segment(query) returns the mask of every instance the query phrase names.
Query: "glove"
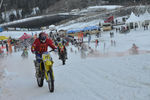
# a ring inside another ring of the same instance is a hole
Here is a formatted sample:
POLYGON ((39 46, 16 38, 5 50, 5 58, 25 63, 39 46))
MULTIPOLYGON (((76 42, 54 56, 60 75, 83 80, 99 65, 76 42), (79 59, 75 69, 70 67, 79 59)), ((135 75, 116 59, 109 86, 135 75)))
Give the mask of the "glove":
POLYGON ((35 52, 37 51, 32 51, 33 54, 37 53, 35 52))
POLYGON ((58 52, 58 49, 54 49, 54 52, 58 52))
POLYGON ((35 51, 31 52, 34 54, 41 53, 39 51, 35 51))

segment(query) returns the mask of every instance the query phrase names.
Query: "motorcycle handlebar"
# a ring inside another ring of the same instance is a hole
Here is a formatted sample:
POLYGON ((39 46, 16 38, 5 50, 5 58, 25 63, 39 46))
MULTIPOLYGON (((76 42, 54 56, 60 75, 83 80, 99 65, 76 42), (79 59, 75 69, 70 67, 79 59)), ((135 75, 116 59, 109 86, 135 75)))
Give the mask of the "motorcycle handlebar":
POLYGON ((55 51, 53 52, 58 52, 58 50, 57 49, 53 49, 48 52, 50 52, 55 51))
POLYGON ((55 51, 53 49, 48 52, 50 52, 55 51))

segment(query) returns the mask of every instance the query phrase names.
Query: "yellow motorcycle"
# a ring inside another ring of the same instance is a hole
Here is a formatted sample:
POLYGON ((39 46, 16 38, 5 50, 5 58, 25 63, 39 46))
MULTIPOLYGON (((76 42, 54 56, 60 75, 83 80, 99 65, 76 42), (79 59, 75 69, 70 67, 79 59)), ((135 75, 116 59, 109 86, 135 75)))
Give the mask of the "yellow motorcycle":
POLYGON ((44 52, 42 55, 41 62, 40 63, 40 67, 39 76, 37 78, 37 82, 39 87, 42 87, 44 82, 44 77, 48 83, 48 87, 50 92, 54 92, 54 75, 52 65, 53 67, 53 62, 51 57, 50 54, 51 50, 50 52, 44 52))

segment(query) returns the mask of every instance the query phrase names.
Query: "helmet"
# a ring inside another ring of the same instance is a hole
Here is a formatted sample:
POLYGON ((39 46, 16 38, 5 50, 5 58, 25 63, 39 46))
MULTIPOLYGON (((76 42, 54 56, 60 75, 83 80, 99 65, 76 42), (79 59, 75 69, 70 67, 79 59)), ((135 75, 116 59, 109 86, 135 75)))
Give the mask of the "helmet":
POLYGON ((66 41, 64 40, 62 40, 62 44, 65 45, 66 41))
POLYGON ((39 35, 39 40, 43 43, 47 42, 46 41, 46 34, 43 32, 42 31, 39 35))
POLYGON ((61 41, 60 37, 57 37, 57 41, 60 42, 61 41))

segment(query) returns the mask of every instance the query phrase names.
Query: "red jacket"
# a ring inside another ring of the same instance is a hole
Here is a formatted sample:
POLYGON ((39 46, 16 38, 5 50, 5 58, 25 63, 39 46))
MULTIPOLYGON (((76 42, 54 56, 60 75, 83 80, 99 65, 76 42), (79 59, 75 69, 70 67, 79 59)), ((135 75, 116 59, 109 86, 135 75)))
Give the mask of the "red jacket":
POLYGON ((41 43, 39 39, 40 38, 37 38, 32 45, 31 50, 32 52, 36 51, 39 53, 37 54, 42 54, 43 52, 47 52, 48 47, 49 45, 52 49, 56 49, 55 45, 54 45, 52 40, 50 39, 46 39, 46 42, 45 43, 41 43))

